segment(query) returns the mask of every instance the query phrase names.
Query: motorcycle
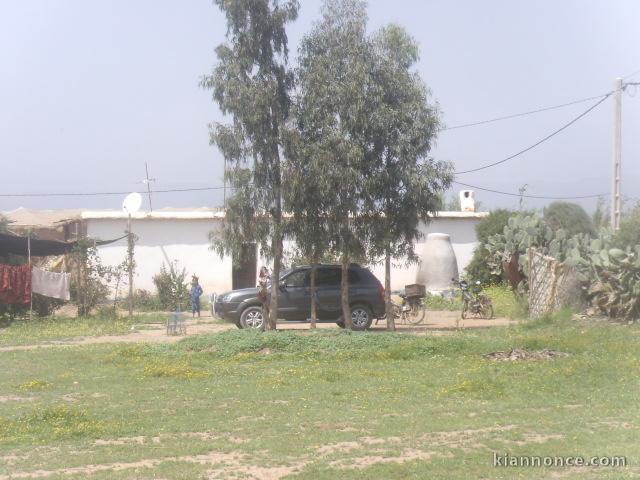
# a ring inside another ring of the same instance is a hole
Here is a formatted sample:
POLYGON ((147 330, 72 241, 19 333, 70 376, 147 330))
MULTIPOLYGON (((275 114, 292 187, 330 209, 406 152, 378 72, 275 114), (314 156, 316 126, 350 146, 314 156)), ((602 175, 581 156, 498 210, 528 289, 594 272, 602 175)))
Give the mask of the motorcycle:
POLYGON ((472 315, 477 318, 488 319, 493 318, 494 312, 492 302, 489 296, 482 293, 481 282, 477 281, 475 283, 475 288, 471 289, 468 282, 465 280, 459 281, 455 279, 451 280, 461 288, 463 302, 461 315, 464 320, 465 319, 472 315))

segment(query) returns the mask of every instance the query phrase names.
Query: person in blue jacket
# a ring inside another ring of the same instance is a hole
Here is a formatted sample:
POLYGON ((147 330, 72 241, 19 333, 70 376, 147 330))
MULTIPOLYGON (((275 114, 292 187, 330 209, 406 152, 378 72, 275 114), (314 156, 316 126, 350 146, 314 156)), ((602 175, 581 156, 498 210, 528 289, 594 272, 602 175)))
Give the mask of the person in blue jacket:
POLYGON ((200 316, 200 297, 203 292, 202 287, 199 285, 197 276, 193 275, 192 277, 190 295, 192 310, 192 317, 195 317, 195 313, 197 312, 199 318, 200 316))

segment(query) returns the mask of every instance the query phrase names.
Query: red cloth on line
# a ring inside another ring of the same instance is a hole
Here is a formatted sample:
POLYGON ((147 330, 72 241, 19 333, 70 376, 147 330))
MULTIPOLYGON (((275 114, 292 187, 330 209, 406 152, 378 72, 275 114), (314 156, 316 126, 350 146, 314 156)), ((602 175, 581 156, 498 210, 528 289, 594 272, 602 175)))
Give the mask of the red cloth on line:
POLYGON ((9 304, 29 304, 31 295, 31 265, 26 264, 17 266, 11 265, 0 264, 0 303, 9 304))

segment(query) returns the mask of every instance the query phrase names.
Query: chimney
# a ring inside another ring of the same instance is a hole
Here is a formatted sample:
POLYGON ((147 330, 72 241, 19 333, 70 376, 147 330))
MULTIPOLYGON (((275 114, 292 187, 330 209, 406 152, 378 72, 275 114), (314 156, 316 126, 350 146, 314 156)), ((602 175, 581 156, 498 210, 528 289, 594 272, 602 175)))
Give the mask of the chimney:
POLYGON ((470 190, 462 190, 459 194, 461 210, 463 212, 475 212, 475 207, 474 192, 470 190))

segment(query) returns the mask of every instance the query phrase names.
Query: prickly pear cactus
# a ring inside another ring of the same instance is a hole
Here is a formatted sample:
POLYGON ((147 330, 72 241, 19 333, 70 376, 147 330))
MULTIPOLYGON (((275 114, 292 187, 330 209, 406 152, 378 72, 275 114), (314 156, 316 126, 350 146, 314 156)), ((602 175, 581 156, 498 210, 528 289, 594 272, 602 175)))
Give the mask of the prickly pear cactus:
POLYGON ((491 255, 490 265, 494 274, 502 273, 503 263, 508 263, 513 257, 517 257, 521 274, 526 277, 529 269, 527 251, 528 247, 535 247, 543 253, 553 256, 562 261, 566 258, 569 238, 563 229, 554 230, 547 226, 539 216, 535 214, 517 215, 510 217, 503 233, 489 237, 486 247, 491 255))
POLYGON ((600 313, 612 318, 623 318, 627 320, 637 320, 640 316, 640 245, 626 247, 626 249, 610 248, 610 241, 595 238, 589 245, 589 251, 578 259, 572 257, 571 262, 576 264, 581 273, 587 277, 588 295, 591 305, 600 313))
POLYGON ((528 260, 527 249, 534 246, 542 253, 555 258, 574 268, 587 293, 588 298, 593 307, 601 314, 614 318, 622 318, 633 320, 640 318, 640 245, 629 246, 625 249, 612 248, 612 231, 606 228, 600 230, 595 239, 586 234, 579 234, 569 237, 563 229, 553 230, 544 223, 539 216, 532 214, 511 216, 502 234, 491 236, 485 246, 491 254, 491 266, 494 273, 502 273, 503 263, 508 263, 513 257, 517 258, 521 274, 526 278, 520 287, 527 291, 528 260))

